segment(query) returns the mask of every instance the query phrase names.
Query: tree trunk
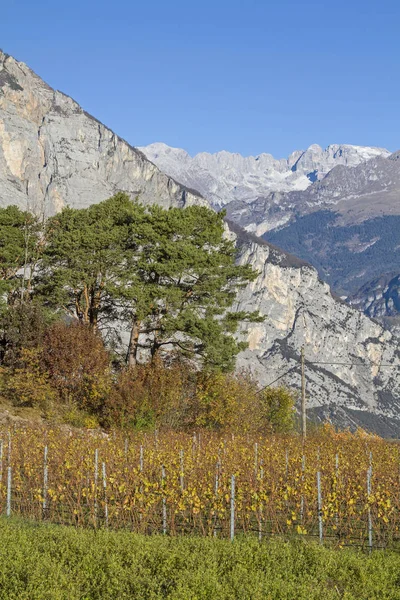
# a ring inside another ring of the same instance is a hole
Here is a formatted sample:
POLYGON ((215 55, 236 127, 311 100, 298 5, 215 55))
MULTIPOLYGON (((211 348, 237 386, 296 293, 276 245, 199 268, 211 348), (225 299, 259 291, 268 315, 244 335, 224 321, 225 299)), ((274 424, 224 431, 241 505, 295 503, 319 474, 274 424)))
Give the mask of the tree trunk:
POLYGON ((129 367, 135 367, 137 363, 137 357, 138 343, 140 331, 140 321, 135 319, 132 324, 131 330, 128 350, 127 357, 126 361, 129 367))
POLYGON ((158 341, 156 337, 155 340, 154 340, 150 350, 151 356, 151 362, 155 362, 156 359, 158 355, 159 350, 161 346, 158 341))
POLYGON ((90 309, 89 314, 89 325, 92 330, 96 330, 97 329, 98 319, 98 307, 93 305, 90 309))

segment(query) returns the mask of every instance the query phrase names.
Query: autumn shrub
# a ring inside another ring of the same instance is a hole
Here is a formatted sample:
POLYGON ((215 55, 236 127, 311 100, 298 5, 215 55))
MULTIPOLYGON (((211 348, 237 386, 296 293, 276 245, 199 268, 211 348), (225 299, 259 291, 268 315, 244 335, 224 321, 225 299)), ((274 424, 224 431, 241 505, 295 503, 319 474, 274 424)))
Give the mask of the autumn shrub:
POLYGON ((13 368, 3 369, 2 386, 2 395, 12 402, 16 406, 23 406, 37 408, 48 411, 55 398, 55 392, 51 385, 49 375, 43 367, 40 350, 35 348, 22 348, 18 354, 18 365, 13 368))
POLYGON ((112 371, 110 354, 106 349, 101 335, 87 325, 79 322, 67 323, 63 321, 50 322, 43 310, 31 303, 11 308, 1 322, 3 356, 0 388, 1 394, 15 405, 41 408, 45 416, 51 416, 78 427, 96 427, 99 423, 103 426, 142 429, 155 427, 182 430, 204 427, 212 430, 289 432, 294 428, 294 396, 286 388, 270 388, 260 391, 257 381, 247 373, 235 374, 209 370, 199 371, 188 361, 178 355, 156 356, 148 363, 112 371))
POLYGON ((277 388, 266 388, 259 393, 260 409, 262 420, 270 425, 271 429, 276 433, 287 433, 293 430, 295 423, 295 414, 294 407, 296 398, 292 391, 282 386, 277 388))
POLYGON ((39 348, 42 344, 47 329, 55 317, 38 304, 34 302, 20 302, 7 307, 0 316, 0 362, 6 366, 12 367, 18 364, 21 350, 26 349, 39 348))
POLYGON ((78 323, 69 324, 58 322, 51 326, 45 333, 43 344, 43 364, 49 375, 51 385, 56 392, 60 402, 65 405, 75 405, 78 409, 92 413, 99 413, 111 389, 112 381, 109 354, 105 348, 101 336, 84 324, 78 323))
POLYGON ((100 427, 98 418, 95 414, 79 409, 74 403, 70 403, 62 406, 59 405, 55 416, 55 420, 64 424, 72 426, 72 427, 88 429, 96 429, 100 427))
POLYGON ((147 364, 137 365, 133 368, 127 368, 122 370, 108 396, 103 413, 103 422, 108 425, 139 428, 153 427, 184 428, 189 424, 192 401, 195 391, 196 374, 188 364, 177 360, 168 365, 164 364, 160 357, 147 364))
POLYGON ((230 429, 235 430, 239 428, 248 429, 250 425, 257 427, 259 418, 259 411, 255 410, 258 400, 256 396, 257 390, 255 385, 247 375, 236 375, 210 372, 199 374, 196 395, 196 425, 212 429, 230 429))
POLYGON ((284 432, 291 431, 294 426, 294 398, 291 392, 284 388, 270 388, 260 391, 256 380, 247 373, 229 374, 211 373, 199 373, 196 395, 196 425, 212 429, 227 429, 240 432, 266 430, 284 432))
POLYGON ((260 392, 257 382, 248 373, 230 374, 218 372, 196 371, 187 364, 177 361, 167 365, 158 359, 151 363, 122 370, 116 382, 105 401, 102 422, 108 426, 115 425, 128 428, 165 427, 173 429, 189 429, 204 427, 213 430, 227 430, 241 432, 261 431, 290 432, 294 426, 294 398, 291 392, 284 388, 271 388, 260 392))

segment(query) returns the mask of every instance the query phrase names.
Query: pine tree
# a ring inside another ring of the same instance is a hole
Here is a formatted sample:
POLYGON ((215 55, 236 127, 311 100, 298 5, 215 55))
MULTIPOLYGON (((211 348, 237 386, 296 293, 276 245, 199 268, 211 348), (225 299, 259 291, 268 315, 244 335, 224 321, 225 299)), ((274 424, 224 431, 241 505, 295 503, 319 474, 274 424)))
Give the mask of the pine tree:
MULTIPOLYGON (((142 246, 134 268, 131 272, 135 272, 142 286, 136 289, 147 290, 143 297, 139 292, 136 298, 125 311, 132 324, 129 358, 130 365, 135 364, 141 334, 146 337, 142 345, 149 348, 152 358, 164 347, 177 349, 188 356, 200 356, 206 365, 228 370, 233 368, 236 355, 246 345, 238 343, 233 334, 237 331, 239 319, 260 320, 257 314, 239 313, 230 310, 239 288, 245 285, 257 275, 249 266, 237 266, 235 262, 236 250, 234 244, 224 236, 224 214, 215 212, 203 207, 194 206, 183 209, 174 208, 166 211, 158 206, 151 206, 148 210, 148 238, 142 246)), ((128 286, 132 291, 136 286, 128 286)))
POLYGON ((218 214, 204 207, 174 208, 167 210, 155 205, 145 207, 123 194, 118 194, 108 200, 85 209, 65 209, 48 222, 46 233, 46 247, 41 265, 38 290, 51 306, 61 308, 94 328, 123 318, 130 326, 130 338, 127 361, 132 366, 136 364, 139 349, 143 348, 153 359, 163 349, 174 349, 190 357, 200 357, 205 364, 224 370, 233 368, 236 355, 245 346, 234 337, 240 319, 261 320, 258 315, 251 313, 236 313, 231 310, 238 289, 256 276, 250 266, 235 265, 236 246, 224 235, 224 213, 218 214))
POLYGON ((112 317, 118 290, 127 265, 127 243, 129 232, 129 224, 132 220, 139 221, 144 212, 143 206, 132 202, 125 194, 118 194, 111 199, 85 209, 76 209, 66 208, 59 214, 48 220, 45 233, 46 243, 37 278, 37 291, 45 303, 54 308, 61 309, 74 318, 88 324, 95 330, 99 324, 99 319, 112 317))

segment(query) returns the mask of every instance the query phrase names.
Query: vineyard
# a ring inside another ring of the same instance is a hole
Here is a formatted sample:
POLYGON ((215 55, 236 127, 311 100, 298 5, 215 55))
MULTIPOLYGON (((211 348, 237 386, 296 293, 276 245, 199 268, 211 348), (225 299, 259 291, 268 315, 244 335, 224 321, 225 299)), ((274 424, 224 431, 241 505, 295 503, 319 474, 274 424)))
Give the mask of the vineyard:
POLYGON ((17 427, 0 432, 0 506, 3 515, 18 515, 32 519, 80 526, 122 529, 149 534, 158 532, 170 535, 194 534, 227 538, 247 533, 262 539, 272 535, 314 537, 323 543, 378 548, 392 546, 400 537, 400 461, 399 446, 372 436, 335 433, 329 426, 303 443, 299 436, 248 436, 218 435, 202 431, 192 435, 172 433, 143 433, 127 436, 121 433, 101 434, 59 428, 17 427))

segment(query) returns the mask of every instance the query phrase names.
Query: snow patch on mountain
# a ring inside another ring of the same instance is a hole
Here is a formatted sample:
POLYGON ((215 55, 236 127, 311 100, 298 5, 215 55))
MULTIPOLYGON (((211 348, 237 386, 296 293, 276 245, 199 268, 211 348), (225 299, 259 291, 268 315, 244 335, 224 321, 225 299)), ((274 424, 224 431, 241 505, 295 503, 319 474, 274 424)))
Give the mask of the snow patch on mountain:
POLYGON ((245 157, 239 154, 223 151, 212 154, 203 152, 192 157, 185 150, 171 147, 163 143, 157 142, 139 149, 165 173, 182 183, 200 192, 217 207, 221 207, 233 201, 251 202, 272 192, 304 191, 313 183, 320 180, 334 167, 340 165, 353 167, 372 158, 389 156, 390 152, 383 148, 331 144, 325 150, 315 143, 306 150, 295 151, 286 159, 276 159, 270 154, 264 153, 257 156, 245 157))

